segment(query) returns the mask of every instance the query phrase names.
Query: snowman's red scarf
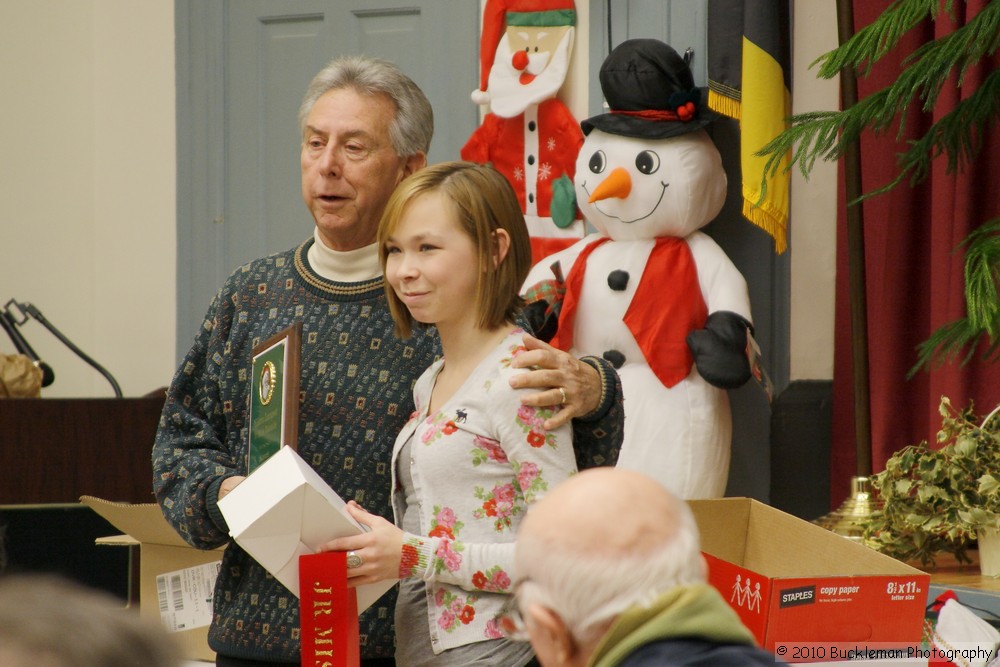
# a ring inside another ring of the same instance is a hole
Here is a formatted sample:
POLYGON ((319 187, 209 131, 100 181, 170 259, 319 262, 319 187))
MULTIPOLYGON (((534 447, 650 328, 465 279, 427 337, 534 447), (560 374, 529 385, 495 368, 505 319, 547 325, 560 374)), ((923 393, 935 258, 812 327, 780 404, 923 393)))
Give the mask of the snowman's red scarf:
MULTIPOLYGON (((657 238, 648 259, 639 284, 623 320, 635 338, 649 366, 664 385, 669 388, 686 378, 694 361, 685 339, 690 331, 703 328, 707 318, 707 307, 702 296, 692 252, 685 240, 674 237, 657 238)), ((574 322, 588 257, 599 246, 611 240, 605 237, 588 244, 579 255, 566 280, 566 292, 560 313, 557 333, 550 343, 555 347, 567 351, 572 347, 574 322)))

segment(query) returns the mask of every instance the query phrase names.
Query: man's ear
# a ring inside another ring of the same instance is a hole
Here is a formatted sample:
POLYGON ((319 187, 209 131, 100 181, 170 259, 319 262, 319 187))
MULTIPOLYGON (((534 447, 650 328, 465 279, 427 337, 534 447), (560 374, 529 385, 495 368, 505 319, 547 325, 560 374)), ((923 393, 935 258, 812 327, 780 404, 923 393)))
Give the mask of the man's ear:
POLYGON ((497 229, 492 232, 494 246, 493 247, 493 268, 496 269, 507 255, 511 244, 511 239, 509 233, 503 229, 497 229))
POLYGON ((569 664, 576 650, 576 645, 571 632, 561 617, 551 609, 537 604, 531 604, 527 610, 528 623, 534 625, 542 640, 549 646, 554 657, 562 664, 569 664))
POLYGON ((427 164, 426 154, 422 152, 418 152, 418 153, 408 156, 404 164, 403 178, 407 177, 426 166, 427 164))

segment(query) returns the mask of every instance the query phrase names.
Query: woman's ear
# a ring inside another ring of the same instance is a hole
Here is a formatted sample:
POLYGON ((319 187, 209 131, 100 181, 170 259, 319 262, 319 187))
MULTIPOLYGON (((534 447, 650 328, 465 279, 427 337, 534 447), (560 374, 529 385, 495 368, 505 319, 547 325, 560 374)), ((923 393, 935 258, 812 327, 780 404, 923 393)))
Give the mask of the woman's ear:
POLYGON ((492 232, 493 244, 493 268, 496 269, 505 258, 510 248, 511 240, 509 233, 503 229, 497 229, 492 232))

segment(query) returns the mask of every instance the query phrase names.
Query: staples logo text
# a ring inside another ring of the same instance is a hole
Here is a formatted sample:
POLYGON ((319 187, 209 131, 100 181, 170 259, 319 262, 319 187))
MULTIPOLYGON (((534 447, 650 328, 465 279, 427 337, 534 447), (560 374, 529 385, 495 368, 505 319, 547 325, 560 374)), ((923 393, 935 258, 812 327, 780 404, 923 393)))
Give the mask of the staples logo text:
POLYGON ((812 604, 815 600, 815 586, 806 586, 798 588, 784 590, 780 592, 780 607, 786 607, 807 604, 812 604))

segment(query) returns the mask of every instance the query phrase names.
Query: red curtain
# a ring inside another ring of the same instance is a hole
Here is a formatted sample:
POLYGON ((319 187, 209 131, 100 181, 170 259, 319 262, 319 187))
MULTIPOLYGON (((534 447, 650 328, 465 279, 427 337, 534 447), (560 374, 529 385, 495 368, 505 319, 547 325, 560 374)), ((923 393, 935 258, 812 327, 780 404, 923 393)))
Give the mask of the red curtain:
MULTIPOLYGON (((965 315, 963 253, 955 248, 975 227, 1000 214, 1000 127, 993 123, 975 162, 956 175, 947 173, 945 157, 936 159, 930 177, 915 188, 906 183, 863 203, 870 377, 872 472, 883 471, 887 458, 899 448, 925 440, 932 443, 941 424, 937 406, 944 395, 958 408, 974 401, 977 412, 984 415, 1000 403, 1000 363, 982 362, 980 353, 963 368, 956 360, 929 372, 921 371, 910 380, 905 376, 916 361, 915 348, 940 326, 965 315)), ((835 354, 831 464, 831 509, 839 505, 850 493, 849 479, 857 474, 852 371, 851 326, 843 168, 841 164, 837 250, 835 354)), ((961 91, 954 75, 945 87, 931 116, 911 108, 906 117, 906 135, 897 141, 896 128, 878 137, 866 132, 860 143, 863 191, 867 192, 889 183, 897 173, 896 155, 906 149, 906 139, 923 135, 929 126, 949 110, 1000 63, 998 53, 967 72, 961 91)), ((896 80, 904 57, 925 42, 949 34, 981 10, 989 1, 954 2, 955 20, 944 14, 911 30, 896 49, 877 63, 869 76, 857 80, 860 99, 896 80)), ((891 4, 885 1, 853 0, 855 31, 872 22, 891 4)))

